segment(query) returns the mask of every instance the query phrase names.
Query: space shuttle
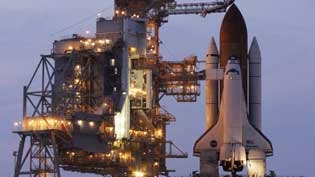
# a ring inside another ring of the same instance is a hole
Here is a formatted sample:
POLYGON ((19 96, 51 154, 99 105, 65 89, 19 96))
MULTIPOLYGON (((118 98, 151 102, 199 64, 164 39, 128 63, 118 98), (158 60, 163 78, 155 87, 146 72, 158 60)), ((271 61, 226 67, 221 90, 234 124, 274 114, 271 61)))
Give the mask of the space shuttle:
POLYGON ((248 176, 263 177, 266 175, 266 157, 273 156, 273 148, 269 139, 262 133, 261 116, 261 55, 257 40, 258 39, 254 38, 248 53, 247 44, 247 31, 246 24, 242 15, 237 6, 234 3, 227 12, 223 20, 220 33, 220 54, 213 38, 211 39, 206 58, 206 132, 195 142, 194 149, 194 155, 200 158, 200 177, 219 177, 220 165, 224 171, 232 173, 232 176, 236 176, 238 172, 246 171, 248 176))

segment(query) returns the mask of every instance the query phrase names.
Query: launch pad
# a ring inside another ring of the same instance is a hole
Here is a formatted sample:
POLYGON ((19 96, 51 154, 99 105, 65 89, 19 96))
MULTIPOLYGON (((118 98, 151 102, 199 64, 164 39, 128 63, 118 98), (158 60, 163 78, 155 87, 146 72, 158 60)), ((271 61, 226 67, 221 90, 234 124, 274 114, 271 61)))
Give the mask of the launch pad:
MULTIPOLYGON (((179 4, 172 0, 155 1, 151 0, 115 0, 115 13, 112 19, 97 18, 96 33, 92 38, 75 34, 71 37, 54 42, 51 54, 42 56, 29 83, 24 88, 23 113, 23 120, 16 126, 21 126, 21 130, 15 131, 21 138, 16 157, 17 162, 15 168, 14 177, 25 175, 32 177, 61 177, 60 169, 71 171, 119 177, 123 176, 150 177, 162 175, 167 177, 171 171, 166 165, 166 158, 187 158, 188 154, 179 149, 172 141, 166 139, 166 126, 177 120, 172 114, 160 106, 161 99, 165 96, 173 96, 177 102, 196 102, 200 92, 200 81, 207 80, 207 71, 197 71, 198 60, 196 56, 190 56, 180 61, 166 61, 161 58, 160 51, 160 37, 159 30, 162 24, 167 22, 167 17, 171 15, 190 14, 197 14, 204 16, 210 13, 224 12, 235 1, 231 0, 218 1, 207 3, 191 3, 179 4)), ((241 62, 242 72, 247 72, 247 63, 242 59, 245 55, 238 56, 241 62)), ((209 176, 208 172, 204 173, 202 167, 200 176, 209 176)), ((214 125, 216 121, 210 121, 207 117, 207 123, 214 125)), ((243 52, 247 55, 247 47, 243 52)), ((222 62, 221 68, 227 64, 222 62)), ((199 156, 199 152, 195 151, 195 155, 199 156)), ((218 169, 218 165, 210 168, 218 169)), ((216 101, 217 108, 220 101, 216 101)))

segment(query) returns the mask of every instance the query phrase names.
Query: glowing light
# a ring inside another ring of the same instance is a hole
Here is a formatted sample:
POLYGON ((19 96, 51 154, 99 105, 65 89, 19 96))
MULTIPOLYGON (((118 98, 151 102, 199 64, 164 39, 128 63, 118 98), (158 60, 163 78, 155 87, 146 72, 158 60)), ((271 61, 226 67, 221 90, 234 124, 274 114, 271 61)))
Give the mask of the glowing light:
POLYGON ((121 11, 117 10, 116 9, 115 14, 119 14, 120 12, 121 11))
POLYGON ((105 40, 99 40, 98 43, 101 44, 105 44, 105 40))
POLYGON ((163 137, 163 133, 161 129, 157 129, 155 132, 155 136, 158 138, 159 138, 163 137))
POLYGON ((116 114, 114 118, 115 123, 114 121, 115 128, 114 128, 117 140, 121 140, 123 138, 129 138, 129 128, 130 130, 129 117, 130 113, 128 108, 129 106, 129 99, 126 99, 123 107, 122 111, 116 114))
POLYGON ((115 59, 113 58, 110 60, 111 66, 115 66, 115 59))
POLYGON ((23 119, 23 124, 18 122, 17 121, 16 125, 24 125, 23 126, 23 130, 29 131, 30 130, 34 131, 47 130, 53 129, 66 131, 67 130, 71 127, 67 126, 65 126, 66 121, 63 119, 56 117, 31 117, 33 118, 28 118, 24 120, 23 119))
POLYGON ((84 43, 85 46, 89 46, 90 44, 90 42, 86 41, 84 43))
POLYGON ((83 125, 83 121, 82 120, 78 120, 77 123, 80 127, 81 126, 83 125))
POLYGON ((14 126, 16 127, 20 125, 19 124, 18 122, 14 122, 14 126))
POLYGON ((111 44, 111 40, 109 39, 105 39, 105 44, 108 44, 106 45, 111 44))
POLYGON ((29 126, 30 126, 35 122, 32 120, 28 122, 29 126))
POLYGON ((68 49, 69 50, 73 50, 74 49, 73 46, 69 46, 68 49))
POLYGON ((87 35, 91 33, 89 32, 91 31, 87 30, 85 32, 87 35))
POLYGON ((79 84, 80 80, 81 79, 75 79, 74 82, 75 85, 79 84))
POLYGON ((103 51, 99 48, 97 48, 97 52, 101 52, 103 51))
POLYGON ((92 127, 96 126, 95 125, 95 123, 91 121, 90 123, 89 121, 89 126, 92 127))
POLYGON ((133 176, 138 177, 144 177, 144 173, 140 171, 136 171, 132 173, 135 175, 133 176))
POLYGON ((80 75, 81 75, 81 66, 80 65, 76 65, 74 68, 76 78, 77 77, 80 75))
POLYGON ((130 52, 131 54, 135 54, 137 52, 137 48, 135 47, 130 47, 130 52))

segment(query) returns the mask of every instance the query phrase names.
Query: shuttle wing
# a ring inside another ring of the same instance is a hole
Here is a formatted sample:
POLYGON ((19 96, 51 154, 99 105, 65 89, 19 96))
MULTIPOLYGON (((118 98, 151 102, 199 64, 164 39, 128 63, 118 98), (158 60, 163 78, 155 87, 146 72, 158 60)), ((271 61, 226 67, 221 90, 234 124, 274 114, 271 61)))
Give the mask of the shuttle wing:
POLYGON ((212 127, 211 127, 195 142, 194 147, 194 154, 195 156, 199 156, 200 152, 203 151, 207 151, 214 150, 219 151, 219 144, 222 144, 223 142, 223 121, 221 121, 222 119, 220 118, 221 116, 219 118, 217 123, 212 127))

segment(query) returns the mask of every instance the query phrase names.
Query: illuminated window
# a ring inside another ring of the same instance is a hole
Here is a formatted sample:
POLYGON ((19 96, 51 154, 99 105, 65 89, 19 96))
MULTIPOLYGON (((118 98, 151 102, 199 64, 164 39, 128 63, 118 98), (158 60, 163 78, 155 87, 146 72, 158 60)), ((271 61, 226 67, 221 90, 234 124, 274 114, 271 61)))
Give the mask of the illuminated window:
POLYGON ((110 61, 110 65, 113 66, 115 66, 115 59, 113 57, 110 61))
POLYGON ((135 47, 130 47, 129 50, 130 54, 136 54, 137 50, 137 48, 135 47))
POLYGON ((119 69, 115 68, 115 75, 118 75, 118 70, 119 69))

